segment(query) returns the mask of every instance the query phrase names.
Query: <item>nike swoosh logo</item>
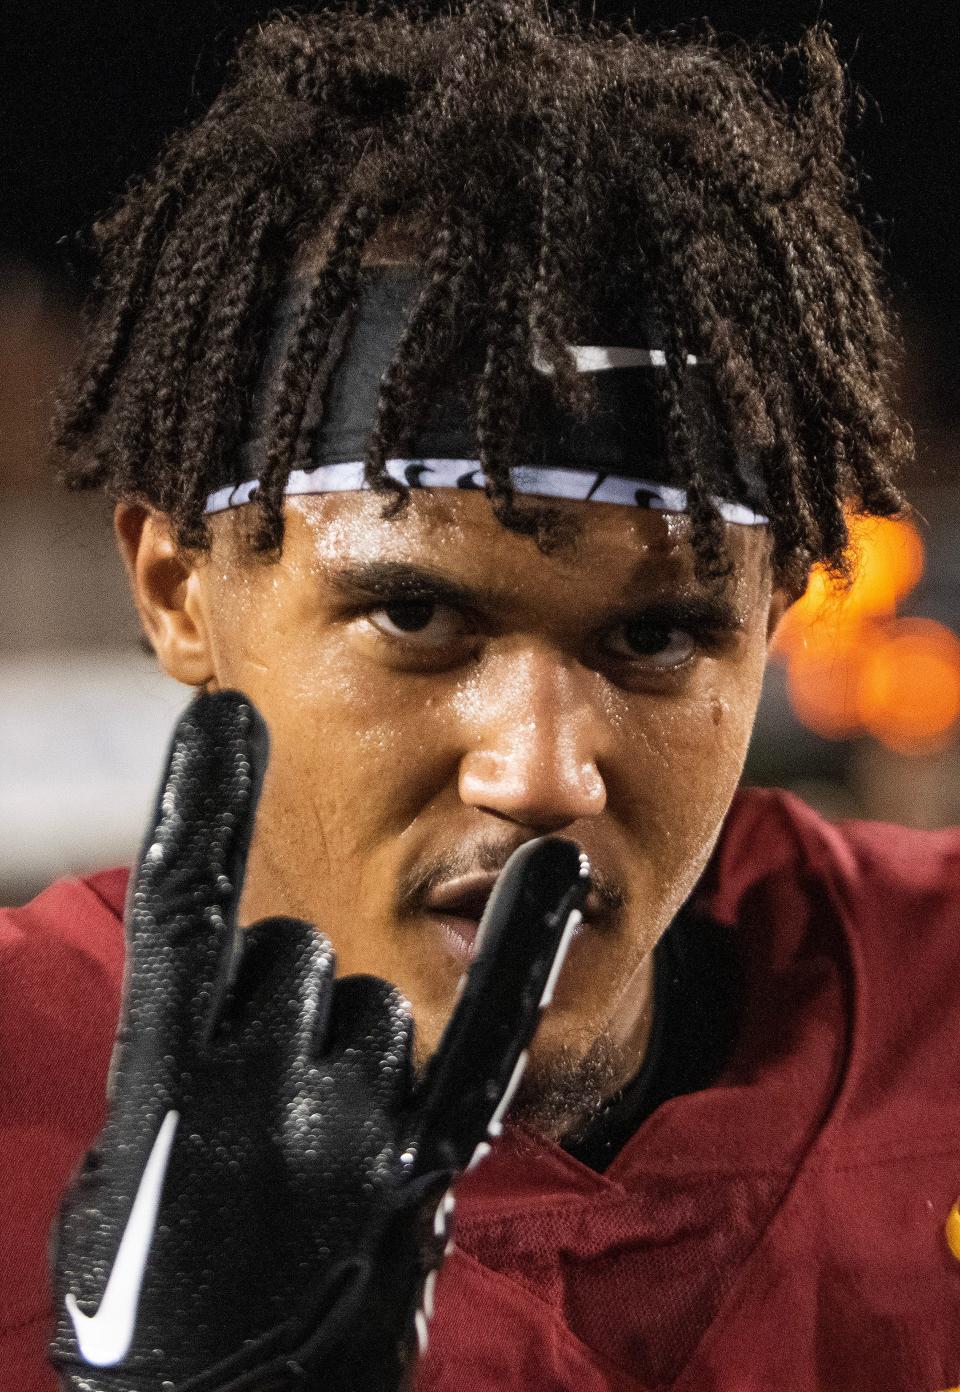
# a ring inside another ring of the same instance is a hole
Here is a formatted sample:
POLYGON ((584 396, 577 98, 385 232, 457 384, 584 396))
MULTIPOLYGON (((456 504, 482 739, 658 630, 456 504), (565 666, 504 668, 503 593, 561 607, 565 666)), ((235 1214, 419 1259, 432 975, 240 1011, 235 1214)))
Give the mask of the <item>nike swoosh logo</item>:
POLYGON ((66 1294, 65 1303, 73 1323, 81 1354, 90 1365, 111 1366, 120 1362, 129 1351, 135 1328, 140 1292, 154 1231, 170 1152, 179 1118, 178 1112, 170 1111, 165 1116, 148 1157, 99 1307, 94 1316, 85 1315, 79 1308, 72 1292, 66 1294))

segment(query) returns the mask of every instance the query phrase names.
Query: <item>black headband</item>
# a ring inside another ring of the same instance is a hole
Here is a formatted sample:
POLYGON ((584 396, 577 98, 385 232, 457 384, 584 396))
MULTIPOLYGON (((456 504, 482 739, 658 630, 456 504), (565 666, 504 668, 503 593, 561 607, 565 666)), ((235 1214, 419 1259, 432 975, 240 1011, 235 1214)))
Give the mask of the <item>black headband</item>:
MULTIPOLYGON (((529 465, 510 471, 517 492, 680 511, 686 510, 686 493, 663 441, 656 405, 654 375, 666 362, 652 330, 648 346, 570 346, 578 369, 595 374, 597 407, 584 422, 557 406, 549 382, 550 369, 534 355, 530 402, 529 465)), ((284 493, 294 495, 364 488, 363 459, 375 416, 380 386, 423 281, 421 272, 408 266, 363 267, 358 276, 357 311, 331 376, 321 420, 307 423, 310 464, 292 472, 284 493)), ((435 393, 426 423, 402 458, 387 459, 388 472, 410 487, 483 488, 477 445, 465 402, 449 387, 435 393)), ((266 390, 254 410, 255 429, 238 462, 238 481, 220 488, 207 499, 206 512, 212 513, 249 502, 257 490, 255 461, 263 446, 262 434, 269 407, 266 390)), ((705 365, 688 355, 684 409, 696 450, 715 453, 720 446, 708 402, 709 380, 705 365)), ((727 521, 757 525, 765 522, 762 484, 749 462, 740 460, 727 497, 714 499, 727 521)), ((275 382, 300 305, 310 289, 299 284, 281 307, 262 379, 267 384, 275 382)))

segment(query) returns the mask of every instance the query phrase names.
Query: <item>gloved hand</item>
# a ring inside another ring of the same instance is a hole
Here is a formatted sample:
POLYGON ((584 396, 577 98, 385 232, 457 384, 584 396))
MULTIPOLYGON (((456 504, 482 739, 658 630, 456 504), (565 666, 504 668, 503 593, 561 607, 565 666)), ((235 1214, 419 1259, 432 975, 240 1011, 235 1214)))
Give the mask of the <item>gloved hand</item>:
POLYGON ((66 1196, 52 1240, 57 1326, 49 1353, 65 1387, 73 1392, 301 1392, 393 1392, 414 1364, 414 1326, 423 1342, 452 1204, 449 1184, 498 1131, 587 888, 587 869, 573 843, 550 837, 527 843, 508 862, 489 901, 457 1005, 420 1086, 411 1085, 412 1028, 406 1004, 393 986, 371 976, 334 980, 334 952, 323 934, 300 920, 273 918, 239 931, 234 920, 268 750, 265 726, 251 703, 235 692, 195 699, 175 731, 154 818, 133 877, 126 910, 128 945, 122 1013, 108 1081, 108 1122, 66 1196))

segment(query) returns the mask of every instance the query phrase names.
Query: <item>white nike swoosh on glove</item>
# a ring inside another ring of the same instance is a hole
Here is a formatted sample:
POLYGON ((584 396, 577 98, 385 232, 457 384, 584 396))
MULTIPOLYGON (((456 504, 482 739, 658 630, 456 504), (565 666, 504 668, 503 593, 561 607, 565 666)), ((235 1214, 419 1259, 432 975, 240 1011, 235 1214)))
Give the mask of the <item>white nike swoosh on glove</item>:
POLYGON ((151 1245, 170 1152, 179 1117, 178 1113, 171 1110, 165 1116, 148 1157, 99 1307, 94 1316, 87 1316, 79 1308, 72 1292, 66 1295, 65 1304, 73 1322, 81 1354, 88 1363, 97 1366, 110 1366, 120 1362, 129 1350, 135 1329, 140 1291, 151 1245))

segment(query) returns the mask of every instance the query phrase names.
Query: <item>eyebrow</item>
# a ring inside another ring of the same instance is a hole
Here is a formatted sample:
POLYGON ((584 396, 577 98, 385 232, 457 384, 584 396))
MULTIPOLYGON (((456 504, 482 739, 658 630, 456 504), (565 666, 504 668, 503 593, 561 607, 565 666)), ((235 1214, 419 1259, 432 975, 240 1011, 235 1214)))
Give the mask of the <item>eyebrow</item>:
MULTIPOLYGON (((344 565, 328 577, 335 590, 347 601, 368 600, 429 599, 466 610, 495 611, 503 608, 503 597, 493 589, 469 585, 424 567, 402 562, 371 561, 344 565)), ((720 631, 743 630, 747 619, 730 599, 687 588, 680 592, 623 598, 607 607, 608 618, 627 620, 641 615, 654 620, 661 618, 720 631)))

